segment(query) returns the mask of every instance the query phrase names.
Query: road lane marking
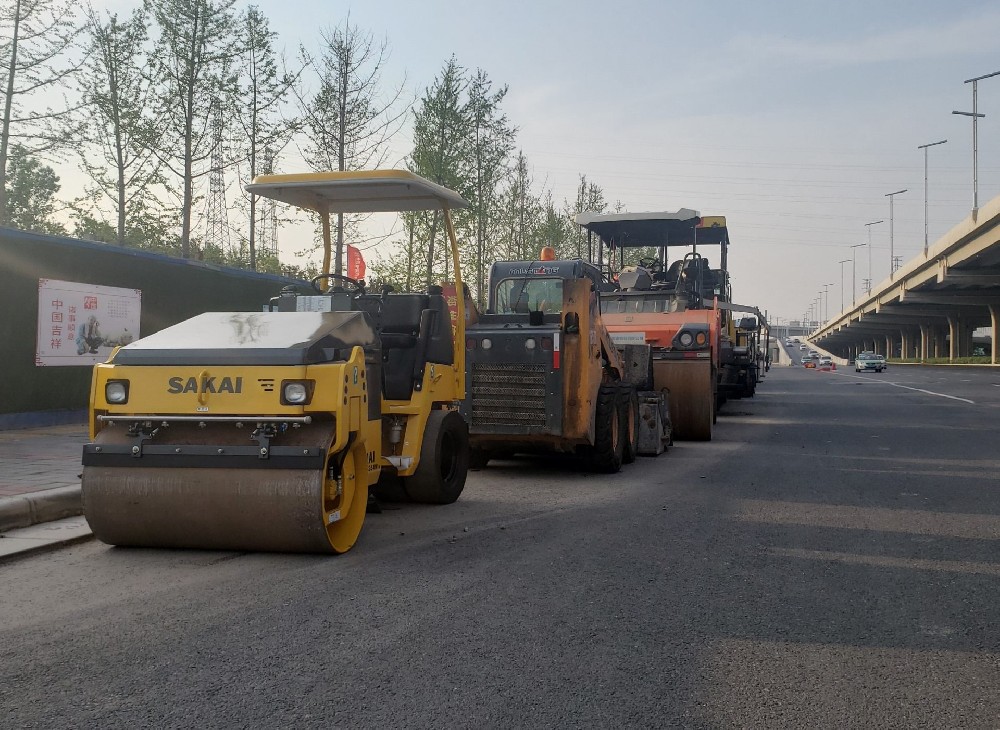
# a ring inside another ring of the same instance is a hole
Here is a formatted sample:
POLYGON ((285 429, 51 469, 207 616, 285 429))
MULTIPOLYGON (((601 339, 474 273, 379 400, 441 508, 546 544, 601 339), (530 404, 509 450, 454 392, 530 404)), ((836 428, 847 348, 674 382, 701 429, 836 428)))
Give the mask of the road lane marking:
POLYGON ((1000 516, 981 514, 938 512, 923 510, 898 509, 766 500, 737 500, 738 511, 733 515, 736 519, 749 522, 882 531, 975 539, 1000 540, 1000 516))
POLYGON ((960 397, 919 388, 904 385, 893 381, 889 381, 882 379, 867 377, 838 372, 837 374, 846 377, 871 382, 884 384, 929 395, 958 401, 974 405, 976 401, 960 397))
POLYGON ((771 547, 768 552, 774 556, 828 561, 845 564, 878 567, 924 570, 958 573, 1000 576, 1000 564, 990 563, 913 558, 819 550, 771 547))

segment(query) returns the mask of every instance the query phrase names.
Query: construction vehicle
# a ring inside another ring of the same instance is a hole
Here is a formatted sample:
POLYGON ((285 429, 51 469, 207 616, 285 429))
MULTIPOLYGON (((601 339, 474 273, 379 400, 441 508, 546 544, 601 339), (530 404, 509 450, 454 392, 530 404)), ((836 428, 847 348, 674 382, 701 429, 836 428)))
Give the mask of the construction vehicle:
POLYGON ((675 212, 624 214, 579 213, 575 221, 587 231, 592 245, 595 233, 599 237, 598 266, 618 284, 617 290, 602 292, 601 305, 604 321, 617 344, 651 344, 653 351, 653 379, 656 389, 667 388, 675 438, 690 440, 711 440, 718 407, 729 397, 752 396, 769 363, 766 320, 756 308, 732 303, 728 266, 728 230, 724 216, 702 217, 696 210, 682 209, 675 212), (698 248, 707 245, 720 246, 720 266, 713 269, 698 248), (628 266, 623 264, 627 249, 645 247, 652 255, 628 266), (670 262, 669 247, 689 248, 682 257, 670 262), (606 264, 602 255, 606 246, 610 254, 606 264), (736 318, 736 314, 748 312, 754 316, 736 318))
MULTIPOLYGON (((260 312, 208 312, 116 349, 93 373, 90 413, 91 442, 84 447, 82 485, 84 513, 98 539, 113 545, 299 552, 344 553, 356 543, 365 519, 370 489, 384 475, 398 476, 411 500, 443 504, 456 501, 464 488, 469 458, 467 426, 457 406, 465 398, 464 303, 459 301, 454 326, 439 286, 420 294, 366 294, 362 282, 326 272, 314 280, 311 295, 287 288, 260 312)), ((329 263, 331 213, 436 210, 442 214, 450 242, 456 287, 462 287, 457 244, 449 210, 467 205, 459 195, 407 171, 379 171, 260 176, 246 190, 320 214, 329 263)))
POLYGON ((638 454, 661 454, 671 438, 664 394, 653 391, 648 379, 650 348, 644 344, 619 352, 602 321, 598 294, 604 284, 598 268, 579 259, 555 261, 553 249, 545 247, 539 260, 495 262, 490 270, 488 308, 466 332, 469 397, 462 407, 469 425, 473 467, 483 467, 493 457, 521 452, 556 451, 584 456, 595 471, 614 473, 638 454))

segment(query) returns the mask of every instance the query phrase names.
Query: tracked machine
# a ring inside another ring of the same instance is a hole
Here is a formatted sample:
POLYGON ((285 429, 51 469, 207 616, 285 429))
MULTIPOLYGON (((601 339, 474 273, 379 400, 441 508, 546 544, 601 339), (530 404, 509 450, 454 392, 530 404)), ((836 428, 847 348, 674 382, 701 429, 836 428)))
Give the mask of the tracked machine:
MULTIPOLYGON (((464 487, 469 456, 467 426, 457 407, 465 396, 464 303, 459 301, 454 326, 439 287, 419 294, 366 294, 362 282, 326 273, 314 280, 311 293, 286 289, 260 312, 208 312, 120 348, 94 370, 90 409, 91 442, 84 447, 82 489, 85 515, 98 539, 114 545, 301 552, 342 553, 354 546, 364 523, 370 489, 383 477, 397 477, 411 500, 442 504, 456 501, 464 487)), ((450 210, 466 206, 460 196, 404 170, 262 176, 247 187, 250 192, 319 213, 327 253, 330 249, 330 214, 356 212, 437 210, 442 212, 451 245, 456 287, 461 290, 460 266, 450 210)))
POLYGON ((473 466, 482 467, 493 457, 521 452, 558 452, 574 454, 588 460, 596 471, 611 473, 637 456, 661 454, 671 437, 664 394, 654 391, 648 378, 651 349, 645 344, 618 350, 603 323, 599 303, 600 288, 606 286, 597 267, 581 260, 555 260, 553 250, 547 247, 536 261, 508 261, 493 263, 490 274, 488 308, 466 332, 469 397, 462 407, 470 426, 473 466))
POLYGON ((728 267, 729 232, 724 217, 702 217, 696 210, 682 209, 675 212, 623 214, 579 214, 575 221, 588 232, 592 246, 594 234, 598 237, 598 264, 618 285, 617 290, 601 293, 602 316, 616 344, 649 344, 653 351, 652 369, 655 388, 668 390, 674 437, 687 440, 710 440, 718 408, 728 397, 751 397, 768 366, 765 317, 755 308, 732 303, 728 267), (621 265, 627 248, 646 248, 651 256, 631 265, 621 265), (710 245, 720 247, 720 266, 714 269, 698 248, 710 245), (682 257, 670 261, 670 247, 687 249, 682 257), (605 263, 604 250, 610 255, 605 263))

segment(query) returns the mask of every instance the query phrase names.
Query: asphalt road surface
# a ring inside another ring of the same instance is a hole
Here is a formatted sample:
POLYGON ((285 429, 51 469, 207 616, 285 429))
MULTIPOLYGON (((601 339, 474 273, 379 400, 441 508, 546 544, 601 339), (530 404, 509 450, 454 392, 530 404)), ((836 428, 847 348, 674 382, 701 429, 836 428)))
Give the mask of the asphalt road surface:
POLYGON ((500 462, 472 475, 460 503, 446 507, 403 506, 369 518, 359 545, 343 557, 120 549, 90 542, 0 566, 0 727, 831 727, 997 727, 1000 723, 1000 371, 893 367, 879 375, 775 367, 754 399, 728 402, 711 443, 682 443, 658 459, 642 459, 613 477, 593 476, 564 461, 542 458, 500 462))

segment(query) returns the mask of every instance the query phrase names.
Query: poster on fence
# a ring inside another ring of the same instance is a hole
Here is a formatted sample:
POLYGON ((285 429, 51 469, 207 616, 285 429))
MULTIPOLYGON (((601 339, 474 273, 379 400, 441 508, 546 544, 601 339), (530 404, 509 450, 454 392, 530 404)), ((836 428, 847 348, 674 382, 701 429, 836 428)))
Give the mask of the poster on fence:
POLYGON ((69 366, 90 365, 105 361, 115 346, 128 344, 139 337, 141 302, 141 290, 128 289, 39 278, 37 337, 35 364, 39 366, 69 366))

